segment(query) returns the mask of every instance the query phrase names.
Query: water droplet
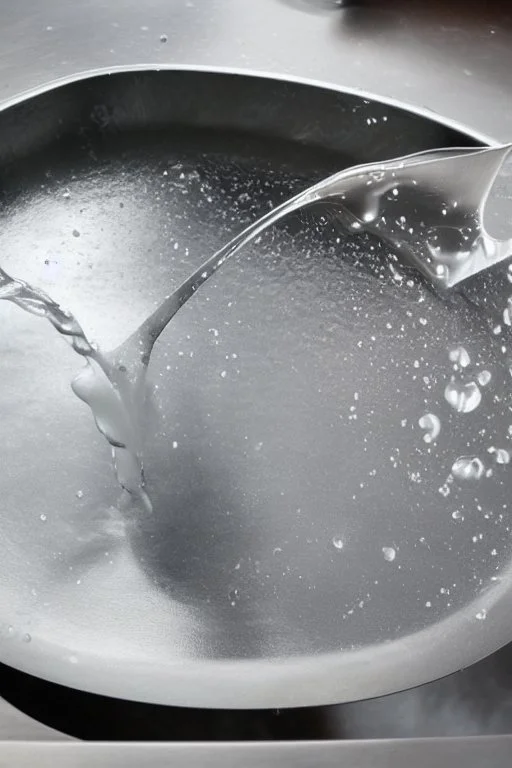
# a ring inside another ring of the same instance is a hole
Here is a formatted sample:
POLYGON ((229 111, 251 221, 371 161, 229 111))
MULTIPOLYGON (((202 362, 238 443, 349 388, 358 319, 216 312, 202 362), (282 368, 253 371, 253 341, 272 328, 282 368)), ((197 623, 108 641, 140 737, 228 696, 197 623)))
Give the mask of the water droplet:
POLYGON ((29 633, 25 633, 22 638, 24 643, 30 643, 32 638, 31 639, 31 635, 29 633))
POLYGON ((14 627, 11 625, 9 625, 7 630, 9 635, 15 634, 14 633, 14 627))
POLYGON ((77 238, 80 237, 80 233, 77 229, 73 229, 72 233, 73 237, 77 238))
POLYGON ((177 441, 173 441, 172 445, 173 449, 177 449, 178 447, 178 443, 177 441))
POLYGON ((226 378, 227 374, 227 371, 223 370, 220 374, 220 375, 222 378, 226 378))
POLYGON ((83 498, 84 495, 83 490, 78 490, 76 493, 76 497, 79 499, 83 498))
POLYGON ((479 374, 477 378, 478 382, 481 386, 485 386, 490 382, 492 377, 491 373, 487 370, 482 370, 479 374))
POLYGON ((160 37, 160 42, 162 43, 166 43, 168 40, 168 36, 165 34, 161 34, 160 37))
POLYGON ((340 550, 343 549, 343 543, 342 539, 334 537, 333 536, 332 543, 336 549, 340 550))
POLYGON ((512 325, 512 295, 507 300, 507 304, 503 312, 503 321, 505 325, 510 326, 512 325))
POLYGON ((438 437, 441 428, 441 424, 439 419, 435 414, 429 413, 421 417, 418 423, 421 428, 427 430, 422 439, 427 443, 431 443, 438 437))
POLYGON ((458 458, 452 466, 452 472, 455 477, 460 480, 479 480, 482 476, 484 472, 484 466, 481 460, 477 457, 470 457, 464 456, 458 458))
POLYGON ((446 387, 444 394, 446 400, 458 413, 469 413, 477 408, 481 401, 481 393, 478 385, 474 382, 463 383, 452 380, 446 387))
POLYGON ((469 354, 466 349, 462 346, 458 346, 448 351, 449 359, 463 368, 467 367, 471 363, 469 354))
POLYGON ((392 547, 384 546, 386 547, 382 547, 382 551, 384 558, 387 562, 391 562, 395 560, 396 554, 396 550, 392 547))
POLYGON ((476 613, 475 618, 479 620, 485 620, 487 616, 487 612, 486 609, 482 609, 476 613))
POLYGON ((40 519, 42 522, 46 522, 47 520, 47 515, 43 513, 40 514, 40 519))
POLYGON ((497 464, 508 464, 510 461, 510 453, 505 449, 492 447, 488 449, 489 454, 494 454, 495 460, 497 464))
POLYGON ((240 595, 240 592, 238 588, 234 588, 229 591, 229 595, 228 596, 232 606, 233 606, 237 603, 236 602, 240 595))

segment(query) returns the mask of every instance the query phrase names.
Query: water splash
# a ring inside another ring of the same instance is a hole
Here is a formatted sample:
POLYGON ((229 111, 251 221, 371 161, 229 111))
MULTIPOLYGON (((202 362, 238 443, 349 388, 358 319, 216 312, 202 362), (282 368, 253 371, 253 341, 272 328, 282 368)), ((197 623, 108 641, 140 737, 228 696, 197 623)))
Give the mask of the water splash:
MULTIPOLYGON (((72 381, 73 392, 91 407, 98 428, 110 444, 119 483, 149 511, 151 504, 145 490, 141 442, 143 407, 146 394, 146 371, 155 342, 176 313, 217 270, 241 248, 282 218, 299 209, 318 204, 331 207, 349 231, 365 229, 390 242, 438 286, 449 287, 505 258, 510 250, 510 243, 501 243, 488 236, 482 224, 483 209, 490 187, 511 147, 491 148, 470 148, 434 150, 375 164, 350 168, 327 178, 280 205, 256 221, 209 258, 162 303, 123 344, 109 354, 104 354, 88 340, 77 319, 42 292, 0 270, 0 299, 12 301, 26 311, 46 318, 71 344, 75 352, 87 360, 86 368, 72 381), (405 207, 397 218, 397 202, 405 207)), ((466 413, 479 406, 481 395, 477 385, 452 383, 446 387, 445 397, 456 410, 466 413)))
POLYGON ((111 445, 116 474, 120 485, 141 503, 146 510, 151 510, 151 504, 144 487, 144 480, 140 439, 141 431, 140 417, 143 411, 142 406, 145 395, 145 382, 137 370, 132 378, 127 368, 116 366, 115 359, 103 354, 88 338, 75 317, 42 291, 21 280, 10 277, 4 270, 0 269, 0 300, 11 301, 27 312, 47 319, 68 342, 77 354, 86 359, 87 365, 72 382, 72 389, 78 397, 88 404, 92 411, 97 427, 111 445))

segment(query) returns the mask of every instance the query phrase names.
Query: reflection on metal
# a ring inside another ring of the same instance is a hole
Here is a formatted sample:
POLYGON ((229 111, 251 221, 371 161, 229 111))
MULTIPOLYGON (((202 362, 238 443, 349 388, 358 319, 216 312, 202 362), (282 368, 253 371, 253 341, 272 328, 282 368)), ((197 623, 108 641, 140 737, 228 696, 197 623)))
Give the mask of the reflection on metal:
MULTIPOLYGON (((406 14, 387 8, 371 8, 371 16, 345 14, 342 20, 335 12, 311 17, 275 0, 212 0, 207 11, 201 2, 152 3, 150 11, 145 5, 131 0, 106 5, 97 0, 77 6, 62 0, 50 0, 43 7, 38 0, 31 0, 22 4, 9 4, 3 11, 0 39, 2 43, 3 100, 18 99, 22 93, 54 81, 73 79, 77 73, 138 65, 238 68, 275 72, 278 76, 307 77, 347 88, 382 94, 390 100, 398 99, 446 115, 452 120, 469 123, 474 130, 504 141, 512 135, 512 115, 503 94, 507 92, 509 69, 507 38, 510 20, 502 12, 499 29, 491 23, 467 30, 460 22, 455 28, 449 19, 427 16, 413 8, 406 14), (477 52, 468 71, 468 51, 477 52)), ((475 658, 472 651, 464 658, 450 624, 443 626, 443 639, 448 652, 436 654, 435 662, 428 655, 433 643, 427 635, 421 643, 423 654, 409 678, 405 672, 400 684, 396 680, 396 670, 382 657, 382 676, 371 674, 364 685, 364 666, 340 675, 338 658, 329 655, 321 659, 325 686, 319 685, 315 675, 305 680, 311 669, 299 659, 275 664, 280 673, 275 692, 269 695, 261 669, 247 661, 214 665, 198 662, 199 675, 187 676, 187 665, 198 650, 186 639, 184 654, 176 659, 171 677, 161 674, 161 694, 148 697, 185 703, 231 706, 312 703, 375 694, 398 685, 419 682, 475 658), (244 670, 251 668, 250 677, 244 680, 244 670), (251 680, 251 693, 247 693, 247 680, 251 680)), ((77 590, 67 589, 59 594, 77 627, 84 618, 89 632, 106 621, 123 629, 126 616, 122 596, 129 594, 133 612, 126 635, 140 631, 150 661, 168 652, 169 633, 187 633, 197 617, 167 598, 165 577, 155 588, 154 571, 148 581, 141 572, 123 527, 107 507, 96 521, 101 532, 97 537, 87 530, 87 504, 63 536, 76 544, 76 525, 80 530, 79 543, 94 561, 104 533, 121 554, 115 569, 96 573, 85 588, 87 611, 77 590), (145 625, 143 615, 148 605, 161 612, 157 621, 149 615, 145 625), (155 626, 162 634, 155 647, 147 647, 147 637, 155 637, 155 626), (108 612, 102 605, 101 600, 108 601, 108 612), (105 573, 112 582, 106 585, 105 573)), ((97 658, 86 661, 91 637, 84 637, 84 666, 71 663, 68 642, 69 623, 62 620, 60 603, 53 603, 44 633, 32 632, 33 642, 23 646, 1 645, 9 663, 70 684, 130 696, 143 696, 147 658, 121 655, 115 641, 110 648, 100 637, 101 650, 111 653, 96 667, 97 658), (140 671, 139 683, 134 682, 140 671)), ((348 158, 368 159, 359 131, 347 129, 345 120, 340 120, 338 104, 345 105, 345 116, 349 118, 347 104, 363 111, 369 107, 358 100, 308 90, 308 99, 317 99, 318 113, 313 109, 293 111, 292 106, 299 87, 282 88, 291 98, 277 120, 266 125, 261 123, 280 88, 265 83, 250 96, 260 98, 257 112, 239 113, 234 128, 252 126, 278 135, 284 123, 284 137, 322 143, 335 152, 344 151, 348 158), (304 114, 315 115, 305 126, 304 114)), ((17 595, 16 584, 32 579, 36 589, 43 593, 48 573, 44 552, 29 558, 31 534, 26 535, 35 521, 29 514, 23 527, 24 506, 16 506, 19 515, 14 524, 11 509, 2 510, 3 521, 10 522, 15 560, 23 553, 23 564, 30 561, 30 571, 14 577, 15 592, 6 592, 0 601, 2 611, 26 608, 26 593, 17 595)), ((441 143, 447 136, 446 130, 396 111, 396 133, 373 134, 370 150, 377 157, 396 139, 400 151, 405 140, 418 149, 441 143)), ((57 119, 65 113, 66 105, 50 95, 47 112, 38 112, 37 120, 26 122, 25 146, 19 131, 8 125, 8 116, 0 117, 0 129, 18 152, 31 152, 40 138, 45 139, 57 119)), ((499 597, 488 618, 477 630, 483 639, 475 641, 479 655, 491 650, 511 636, 504 595, 499 597)), ((463 759, 466 767, 474 757, 481 766, 488 742, 453 743, 452 765, 463 759)), ((109 256, 114 259, 121 250, 115 240, 119 229, 109 229, 109 208, 103 215, 104 233, 97 233, 97 243, 103 250, 110 237, 109 256)), ((88 199, 90 232, 94 235, 101 209, 97 196, 91 192, 88 199)), ((399 766, 400 750, 414 749, 415 763, 423 753, 431 760, 432 752, 419 752, 414 742, 408 746, 370 747, 392 750, 393 765, 399 766)), ((55 222, 56 208, 46 208, 43 200, 38 225, 50 232, 55 222)), ((2 756, 13 764, 27 760, 26 747, 13 744, 2 756)), ((108 487, 108 463, 99 468, 89 501, 93 505, 95 489, 108 487)), ((112 746, 104 745, 95 753, 96 763, 116 764, 112 746)), ((305 157, 304 175, 310 179, 318 169, 319 159, 314 153, 305 157)), ((139 296, 134 280, 127 293, 131 306, 142 310, 145 299, 139 296)), ((23 220, 23 209, 12 207, 14 233, 19 231, 19 222, 31 223, 31 210, 23 220)), ((86 109, 104 108, 93 90, 88 102, 84 90, 79 96, 86 109)), ((146 242, 129 267, 137 276, 148 251, 146 242)), ((163 539, 182 547, 181 527, 171 528, 163 539)), ((493 758, 498 766, 502 748, 509 755, 510 746, 505 740, 493 743, 493 758)), ((51 746, 44 749, 38 745, 38 762, 55 761, 51 746)), ((99 308, 83 304, 82 311, 93 325, 99 308)), ((187 590, 191 586, 186 557, 179 575, 187 590)), ((322 643, 340 642, 338 631, 321 633, 322 643)), ((181 102, 174 100, 173 107, 195 106, 189 92, 181 102)), ((209 563, 216 548, 201 534, 198 543, 207 544, 209 563)), ((232 84, 225 90, 235 104, 241 95, 232 84)), ((375 114, 385 115, 390 107, 371 104, 375 114)), ((139 752, 120 751, 124 765, 139 752)), ((113 333, 108 317, 102 317, 102 332, 113 333)), ((160 279, 146 298, 150 301, 162 287, 160 279)), ((63 181, 67 170, 59 171, 56 159, 57 184, 63 181)), ((74 495, 80 486, 72 476, 69 489, 74 495)), ((39 502, 51 506, 56 499, 40 496, 39 502)), ((298 757, 292 748, 286 755, 295 765, 298 757)), ((65 231, 69 221, 64 212, 59 222, 65 231)), ((72 299, 74 276, 65 292, 72 299)), ((93 266, 106 279, 99 259, 93 266)), ((91 439, 85 425, 79 439, 91 439)), ((144 546, 144 536, 138 537, 134 548, 144 546)), ((203 595, 197 594, 197 606, 204 608, 203 595)), ((161 759, 166 746, 152 753, 161 759)), ((204 478, 204 488, 211 488, 209 477, 204 478)), ((356 746, 344 745, 345 755, 356 746)), ((399 653, 401 663, 407 658, 402 649, 399 653)), ((210 108, 209 121, 215 118, 215 110, 210 108)), ((436 742, 430 742, 434 751, 441 748, 436 742)), ((188 395, 181 392, 185 409, 188 395)), ((55 531, 50 531, 47 552, 55 531)), ((189 552, 190 541, 180 550, 189 552)), ((115 99, 117 84, 109 94, 115 99)), ((10 145, 2 143, 2 151, 8 151, 10 145)), ((8 590, 8 580, 2 577, 2 583, 8 590)), ((83 549, 78 556, 78 563, 82 562, 83 549)), ((24 253, 31 253, 33 241, 24 253)), ((204 247, 212 247, 209 237, 204 247)), ((284 751, 278 757, 283 764, 284 751)), ((24 472, 21 489, 27 478, 24 472)), ((83 758, 73 755, 75 762, 83 758)))

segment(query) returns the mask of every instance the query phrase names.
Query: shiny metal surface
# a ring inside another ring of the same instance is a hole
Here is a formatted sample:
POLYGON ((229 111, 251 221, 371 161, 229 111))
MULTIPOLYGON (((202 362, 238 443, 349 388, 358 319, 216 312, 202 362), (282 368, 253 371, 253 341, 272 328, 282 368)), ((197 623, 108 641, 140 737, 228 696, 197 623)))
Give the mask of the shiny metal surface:
MULTIPOLYGON (((150 368, 155 414, 146 439, 145 470, 154 513, 149 516, 120 506, 109 453, 90 416, 68 387, 80 363, 48 324, 3 303, 1 407, 5 415, 0 502, 2 529, 9 544, 2 560, 3 661, 36 675, 86 690, 156 703, 244 708, 325 704, 378 695, 439 677, 490 652, 509 639, 507 570, 510 557, 503 470, 476 489, 454 486, 448 500, 439 491, 458 456, 480 447, 482 429, 499 442, 503 418, 492 397, 502 398, 509 371, 487 324, 492 312, 478 313, 463 295, 439 296, 428 291, 414 268, 399 276, 386 251, 313 220, 294 222, 247 248, 190 301, 160 338, 150 368), (493 368, 492 393, 470 419, 451 413, 442 393, 453 372, 447 350, 461 343, 470 350, 476 376, 485 366, 493 368), (445 437, 432 450, 417 425, 427 406, 441 415, 445 437), (465 526, 451 517, 456 506, 464 511, 465 526), (480 521, 479 504, 489 509, 488 523, 480 521), (21 480, 30 465, 31 483, 21 480)), ((0 245, 6 271, 41 286, 73 311, 102 348, 116 347, 170 290, 245 223, 304 185, 346 165, 436 147, 475 143, 473 138, 409 113, 332 90, 260 78, 181 71, 104 76, 54 89, 5 111, 0 122, 4 221, 0 245), (313 107, 318 118, 305 126, 304 113, 313 107)), ((506 271, 501 264, 492 291, 498 305, 509 293, 506 271)))
POLYGON ((4 742, 9 741, 67 741, 71 738, 54 729, 44 725, 20 711, 3 700, 0 700, 0 761, 4 755, 2 753, 4 742))
MULTIPOLYGON (((469 123, 472 129, 505 140, 511 134, 512 118, 506 107, 508 52, 506 41, 507 18, 502 16, 499 27, 488 22, 454 22, 451 10, 438 9, 439 15, 416 7, 406 14, 401 10, 372 8, 371 22, 366 9, 347 9, 340 12, 312 15, 283 3, 267 0, 256 2, 211 2, 208 7, 192 2, 135 4, 126 2, 109 5, 91 2, 72 8, 62 1, 43 6, 35 2, 6 8, 3 28, 2 97, 6 102, 44 84, 94 70, 112 70, 119 66, 161 66, 190 64, 211 67, 249 69, 323 80, 348 88, 360 88, 445 114, 448 118, 469 123), (269 33, 268 16, 271 12, 274 23, 269 33), (467 69, 467 59, 471 54, 471 68, 467 69), (453 99, 453 90, 462 97, 453 99)), ((169 694, 174 701, 218 704, 219 680, 229 683, 223 690, 236 706, 240 701, 238 688, 248 689, 238 664, 231 670, 224 664, 220 679, 208 669, 211 686, 211 698, 198 683, 195 694, 189 679, 184 680, 183 695, 169 694)), ((305 671, 303 663, 290 664, 288 680, 297 679, 296 695, 288 687, 283 701, 283 680, 277 682, 277 700, 272 693, 272 702, 296 703, 306 696, 309 702, 339 699, 339 685, 334 680, 332 693, 319 693, 315 684, 297 681, 305 671)), ((61 680, 61 661, 48 665, 45 643, 27 645, 33 670, 61 680)), ((128 694, 140 696, 124 672, 111 661, 110 668, 116 681, 111 691, 119 692, 118 681, 128 694)), ((118 594, 131 590, 124 571, 120 580, 112 586, 111 605, 116 606, 118 594)), ((246 702, 265 707, 271 700, 253 690, 246 702)), ((84 687, 104 686, 105 676, 99 672, 97 680, 80 678, 84 687)), ((443 638, 460 659, 462 650, 454 646, 448 630, 443 638)), ((325 664, 325 675, 332 680, 335 668, 325 664)), ((503 642, 509 630, 504 616, 502 630, 503 642)), ((175 670, 178 679, 183 671, 181 662, 175 670)), ((176 615, 169 618, 176 629, 176 615)), ((16 664, 16 653, 8 660, 16 664)))
POLYGON ((242 765, 252 768, 308 768, 313 765, 323 768, 333 768, 342 764, 346 768, 409 768, 412 764, 418 768, 431 768, 446 761, 454 768, 509 768, 512 737, 491 738, 443 739, 412 739, 400 741, 346 742, 325 743, 273 744, 250 743, 243 745, 210 744, 204 745, 185 744, 165 745, 64 744, 38 743, 27 744, 15 743, 3 745, 0 758, 7 765, 15 767, 33 765, 36 758, 40 768, 53 768, 61 765, 87 768, 93 764, 102 768, 122 766, 126 768, 138 768, 142 762, 149 768, 158 768, 171 765, 175 768, 237 768, 242 765))
POLYGON ((394 0, 384 3, 363 2, 357 7, 310 13, 306 5, 282 0, 211 0, 206 4, 192 0, 150 0, 143 4, 133 0, 106 3, 101 0, 86 0, 74 8, 64 0, 26 0, 21 4, 7 4, 2 10, 2 96, 3 101, 46 83, 96 69, 111 71, 119 66, 152 66, 185 65, 248 70, 305 78, 372 93, 433 111, 505 142, 512 136, 512 115, 508 107, 511 13, 502 3, 432 2, 394 0))

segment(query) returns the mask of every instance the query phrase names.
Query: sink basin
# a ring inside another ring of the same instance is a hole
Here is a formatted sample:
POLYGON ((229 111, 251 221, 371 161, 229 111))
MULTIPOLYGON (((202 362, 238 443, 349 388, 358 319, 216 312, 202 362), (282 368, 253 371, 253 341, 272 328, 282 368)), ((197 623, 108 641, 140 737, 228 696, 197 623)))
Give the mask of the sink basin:
MULTIPOLYGON (((240 711, 192 709, 157 706, 113 699, 85 693, 49 683, 4 666, 0 667, 0 694, 9 702, 31 717, 56 730, 49 737, 58 738, 58 731, 81 739, 101 741, 161 741, 174 742, 282 740, 291 741, 405 739, 512 735, 512 644, 473 666, 438 681, 410 690, 377 699, 336 706, 266 711, 240 711)), ((41 738, 40 733, 27 724, 25 738, 41 738)), ((489 752, 498 757, 499 744, 489 752)), ((0 728, 3 720, 0 712, 0 728)), ((457 750, 463 752, 463 744, 457 750)))
MULTIPOLYGON (((374 239, 343 234, 328 215, 310 213, 273 230, 230 262, 184 307, 159 341, 151 363, 152 411, 148 416, 145 467, 154 513, 147 517, 122 506, 106 443, 68 385, 81 363, 47 323, 2 303, 4 366, 0 374, 0 406, 6 417, 0 455, 0 517, 6 545, 0 563, 1 660, 25 672, 93 693, 157 704, 218 708, 263 708, 337 703, 375 696, 440 677, 495 650, 510 638, 507 576, 511 554, 505 508, 509 492, 502 463, 492 467, 476 491, 446 479, 456 458, 504 437, 508 375, 502 339, 491 331, 510 287, 503 267, 447 297, 434 294, 419 275, 374 239), (469 371, 492 382, 477 411, 461 419, 442 394, 454 371, 450 355, 463 344, 472 361, 469 371), (427 409, 439 412, 443 426, 438 447, 424 441, 419 421, 427 409)), ((478 136, 413 111, 331 88, 275 78, 181 69, 173 71, 130 71, 75 80, 32 96, 0 113, 0 162, 3 172, 2 267, 39 286, 71 309, 104 350, 118 345, 177 283, 244 224, 312 181, 348 165, 436 147, 479 144, 478 136)))

